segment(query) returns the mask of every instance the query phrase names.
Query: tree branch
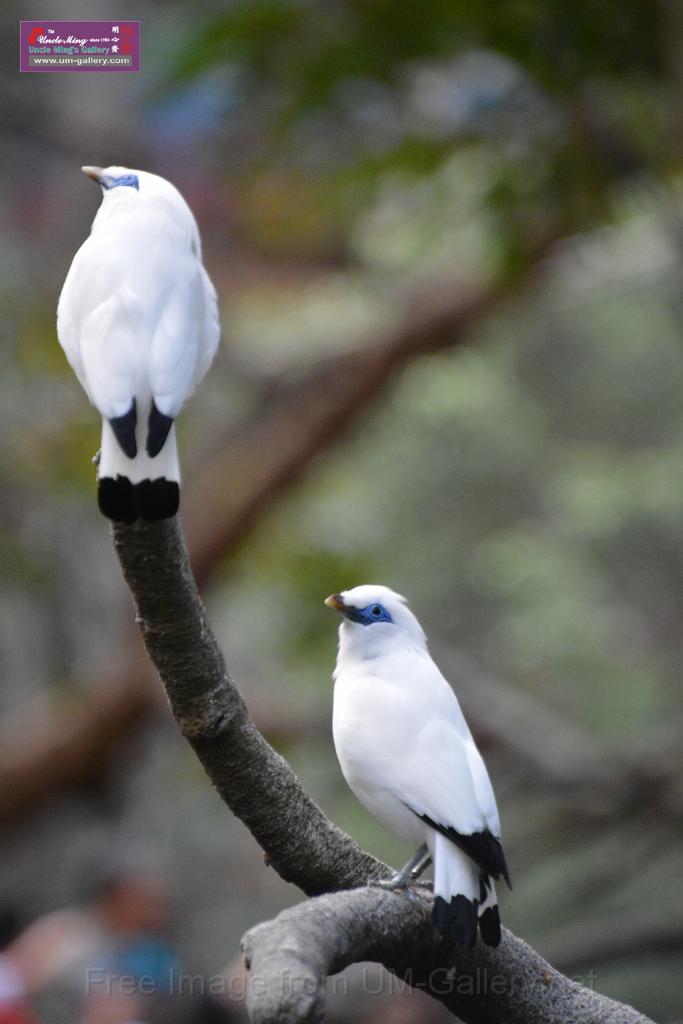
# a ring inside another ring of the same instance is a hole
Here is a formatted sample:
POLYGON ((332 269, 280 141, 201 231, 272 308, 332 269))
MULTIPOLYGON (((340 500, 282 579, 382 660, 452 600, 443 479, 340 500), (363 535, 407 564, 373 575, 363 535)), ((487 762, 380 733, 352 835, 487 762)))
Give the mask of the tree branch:
POLYGON ((629 1007, 601 995, 560 974, 525 943, 504 928, 502 943, 496 950, 479 943, 473 951, 448 946, 436 938, 430 921, 431 897, 422 892, 412 894, 412 898, 367 887, 308 900, 282 912, 275 920, 253 927, 242 939, 242 948, 249 974, 247 1002, 250 1018, 256 1024, 313 1024, 325 1018, 325 978, 360 960, 379 962, 408 984, 435 997, 468 1024, 565 1024, 646 1024, 648 1018, 629 1007))
POLYGON ((479 946, 474 951, 452 950, 430 926, 430 899, 423 892, 413 899, 364 887, 367 879, 387 876, 389 869, 360 848, 352 839, 330 822, 305 792, 286 762, 267 744, 250 719, 242 697, 229 676, 195 586, 178 519, 158 523, 114 524, 112 535, 123 572, 132 593, 145 646, 164 683, 176 719, 224 801, 250 829, 278 873, 310 895, 356 889, 337 898, 327 896, 281 915, 275 922, 249 933, 244 945, 252 964, 252 1007, 255 1021, 316 1021, 321 1019, 321 978, 355 961, 371 957, 411 979, 411 984, 431 984, 430 993, 459 1012, 464 1021, 609 1021, 642 1022, 647 1019, 563 978, 509 932, 498 951, 479 946), (479 967, 500 977, 498 993, 488 989, 466 997, 438 990, 433 981, 437 969, 444 977, 455 964, 457 973, 476 979, 479 967), (295 980, 316 978, 313 994, 296 995, 284 990, 285 968, 295 980), (255 963, 264 998, 254 997, 255 963))
POLYGON ((310 895, 348 887, 372 877, 385 877, 390 870, 364 851, 325 817, 303 789, 284 759, 270 747, 249 717, 244 700, 229 676, 220 651, 206 619, 206 613, 195 586, 179 521, 175 518, 158 523, 114 524, 114 542, 126 580, 134 597, 142 638, 165 686, 175 718, 224 801, 249 828, 277 872, 310 895))

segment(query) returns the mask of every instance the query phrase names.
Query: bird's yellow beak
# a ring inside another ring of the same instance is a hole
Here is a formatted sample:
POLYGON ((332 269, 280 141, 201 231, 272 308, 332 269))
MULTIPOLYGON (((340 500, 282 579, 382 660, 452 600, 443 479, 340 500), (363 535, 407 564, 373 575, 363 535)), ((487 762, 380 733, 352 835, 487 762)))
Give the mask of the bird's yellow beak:
POLYGON ((340 594, 332 594, 325 599, 324 604, 328 607, 341 612, 346 611, 346 606, 340 594))
POLYGON ((99 167, 86 165, 86 166, 81 167, 82 172, 92 179, 99 184, 103 169, 99 167))

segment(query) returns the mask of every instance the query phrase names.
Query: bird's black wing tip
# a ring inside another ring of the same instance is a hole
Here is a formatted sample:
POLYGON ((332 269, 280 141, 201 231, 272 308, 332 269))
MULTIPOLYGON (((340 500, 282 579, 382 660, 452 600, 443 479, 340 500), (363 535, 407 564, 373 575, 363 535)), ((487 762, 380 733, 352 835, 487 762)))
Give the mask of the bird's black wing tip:
POLYGON ((165 415, 160 412, 152 399, 148 422, 148 428, 146 444, 146 450, 151 459, 157 456, 163 447, 173 423, 173 418, 165 415))
POLYGON ((137 454, 136 429, 137 419, 136 404, 134 398, 130 408, 125 414, 117 417, 109 418, 109 422, 119 445, 126 456, 132 460, 137 454))
POLYGON ((504 853, 500 839, 493 835, 488 829, 470 834, 466 833, 461 833, 451 826, 444 825, 425 814, 420 813, 410 808, 424 822, 450 840, 472 860, 485 874, 490 875, 497 880, 502 876, 510 889, 512 888, 504 853))
POLYGON ((512 891, 512 884, 509 871, 501 841, 497 838, 493 837, 498 849, 499 858, 498 862, 499 874, 505 882, 509 890, 512 891))

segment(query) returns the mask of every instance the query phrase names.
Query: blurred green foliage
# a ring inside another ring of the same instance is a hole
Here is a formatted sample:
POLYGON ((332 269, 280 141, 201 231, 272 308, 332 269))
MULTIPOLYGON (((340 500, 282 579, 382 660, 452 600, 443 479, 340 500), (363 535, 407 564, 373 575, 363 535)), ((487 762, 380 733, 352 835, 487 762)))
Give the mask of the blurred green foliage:
MULTIPOLYGON (((675 59, 675 42, 667 42, 668 8, 643 0, 594 4, 583 0, 568 7, 536 0, 489 4, 473 0, 426 0, 418 5, 387 0, 248 0, 201 20, 181 49, 164 87, 179 88, 217 68, 230 69, 235 110, 245 101, 259 144, 240 154, 258 198, 265 192, 264 224, 273 223, 267 196, 283 165, 293 164, 306 182, 318 181, 308 197, 322 224, 329 221, 329 204, 346 220, 366 201, 387 170, 401 171, 420 178, 447 160, 454 150, 484 138, 491 167, 488 206, 498 215, 498 245, 515 251, 539 230, 568 231, 608 215, 610 181, 646 167, 669 168, 678 147, 670 132, 675 115, 668 89, 675 59), (478 76, 469 74, 471 56, 489 59, 478 76)), ((298 208, 304 231, 307 219, 298 208)))
POLYGON ((506 3, 483 4, 477 0, 424 0, 419 4, 397 4, 389 0, 345 0, 341 3, 312 0, 240 0, 221 13, 203 20, 178 57, 176 75, 180 80, 202 71, 208 66, 239 60, 262 79, 277 86, 278 94, 290 99, 295 110, 326 102, 344 77, 369 77, 392 81, 400 63, 426 58, 450 56, 459 50, 487 46, 515 59, 545 87, 565 95, 590 75, 648 77, 662 72, 661 11, 649 0, 610 1, 596 6, 587 0, 580 0, 568 8, 538 0, 512 0, 506 3))

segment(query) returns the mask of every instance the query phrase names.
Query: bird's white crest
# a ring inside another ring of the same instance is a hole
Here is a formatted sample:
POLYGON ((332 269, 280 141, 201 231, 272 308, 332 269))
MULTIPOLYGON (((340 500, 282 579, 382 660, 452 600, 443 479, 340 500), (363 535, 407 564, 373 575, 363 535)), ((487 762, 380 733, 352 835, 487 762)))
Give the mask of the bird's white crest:
MULTIPOLYGON (((167 180, 149 172, 118 166, 103 168, 86 166, 83 171, 102 185, 103 196, 88 238, 75 255, 60 296, 57 318, 58 338, 83 388, 104 419, 99 475, 100 508, 116 519, 103 505, 103 480, 124 480, 146 503, 151 493, 145 481, 164 480, 173 484, 176 504, 179 475, 173 421, 211 364, 220 337, 215 290, 202 264, 199 232, 193 215, 179 191, 167 180)), ((171 514, 169 501, 164 499, 165 515, 171 514)))
POLYGON ((424 632, 402 596, 383 586, 366 584, 331 596, 326 603, 343 614, 335 675, 333 730, 335 746, 344 776, 359 800, 388 830, 407 842, 426 843, 435 866, 435 893, 441 900, 440 913, 448 926, 470 943, 476 934, 476 913, 491 912, 481 930, 494 945, 499 934, 495 889, 490 879, 485 900, 481 899, 483 879, 507 874, 500 846, 500 824, 491 782, 455 695, 430 656, 424 632))

